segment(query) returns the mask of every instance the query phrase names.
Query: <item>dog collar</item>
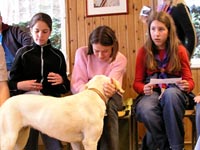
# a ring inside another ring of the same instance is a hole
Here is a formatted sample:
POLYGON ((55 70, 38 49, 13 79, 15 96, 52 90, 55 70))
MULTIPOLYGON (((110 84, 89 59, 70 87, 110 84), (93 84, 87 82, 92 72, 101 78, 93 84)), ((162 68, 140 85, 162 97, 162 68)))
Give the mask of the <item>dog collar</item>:
POLYGON ((88 90, 91 90, 95 92, 102 98, 105 103, 107 103, 107 99, 98 89, 94 88, 88 88, 88 90))

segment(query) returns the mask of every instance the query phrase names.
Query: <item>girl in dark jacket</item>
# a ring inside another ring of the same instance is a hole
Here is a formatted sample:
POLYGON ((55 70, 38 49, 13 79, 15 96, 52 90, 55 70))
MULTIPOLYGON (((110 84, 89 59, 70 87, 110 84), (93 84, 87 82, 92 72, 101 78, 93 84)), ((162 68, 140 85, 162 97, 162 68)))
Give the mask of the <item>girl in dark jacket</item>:
MULTIPOLYGON (((32 45, 21 48, 17 53, 12 67, 10 73, 9 82, 9 86, 12 95, 24 93, 32 93, 36 94, 49 95, 59 97, 70 90, 70 83, 67 77, 66 72, 66 64, 65 59, 61 51, 52 47, 49 37, 51 33, 52 29, 52 20, 50 16, 44 13, 39 13, 34 15, 30 22, 30 29, 34 42, 32 45)), ((61 150, 61 145, 59 141, 41 133, 42 138, 44 143, 47 150, 61 150)), ((38 140, 39 131, 31 129, 29 140, 25 149, 28 150, 37 150, 38 140)))

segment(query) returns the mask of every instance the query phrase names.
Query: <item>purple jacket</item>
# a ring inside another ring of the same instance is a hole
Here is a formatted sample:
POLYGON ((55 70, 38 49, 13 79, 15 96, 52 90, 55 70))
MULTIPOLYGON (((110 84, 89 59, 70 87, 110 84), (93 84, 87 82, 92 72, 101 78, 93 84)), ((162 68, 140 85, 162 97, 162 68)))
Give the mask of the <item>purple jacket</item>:
POLYGON ((30 45, 32 42, 32 37, 28 34, 30 33, 25 32, 20 29, 20 27, 7 25, 7 24, 2 23, 2 37, 3 35, 2 43, 3 47, 5 46, 10 50, 14 57, 18 49, 26 45, 30 45))

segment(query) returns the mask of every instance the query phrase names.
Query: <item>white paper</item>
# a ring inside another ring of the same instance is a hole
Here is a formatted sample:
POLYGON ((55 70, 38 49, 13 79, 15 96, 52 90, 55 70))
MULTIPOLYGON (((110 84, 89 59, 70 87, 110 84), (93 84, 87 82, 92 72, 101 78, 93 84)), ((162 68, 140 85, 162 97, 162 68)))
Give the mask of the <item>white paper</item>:
POLYGON ((151 12, 151 8, 147 6, 143 6, 140 12, 140 16, 149 16, 150 12, 151 12))
POLYGON ((165 79, 150 79, 150 83, 153 84, 169 84, 172 83, 170 84, 176 83, 181 80, 183 79, 181 78, 167 78, 165 79))

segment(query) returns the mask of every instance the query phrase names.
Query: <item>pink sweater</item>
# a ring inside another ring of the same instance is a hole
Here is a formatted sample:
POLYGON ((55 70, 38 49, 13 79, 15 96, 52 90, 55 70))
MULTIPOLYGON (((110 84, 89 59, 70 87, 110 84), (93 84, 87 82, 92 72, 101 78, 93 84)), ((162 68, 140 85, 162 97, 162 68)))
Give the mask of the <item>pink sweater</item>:
POLYGON ((112 62, 111 63, 98 60, 95 55, 87 55, 88 48, 86 47, 82 47, 78 49, 77 50, 75 56, 75 62, 71 78, 71 90, 73 94, 80 92, 82 90, 83 90, 85 84, 94 76, 100 74, 107 75, 105 76, 111 77, 117 80, 122 84, 123 76, 126 70, 127 60, 125 56, 122 53, 118 52, 118 53, 115 60, 112 62))

